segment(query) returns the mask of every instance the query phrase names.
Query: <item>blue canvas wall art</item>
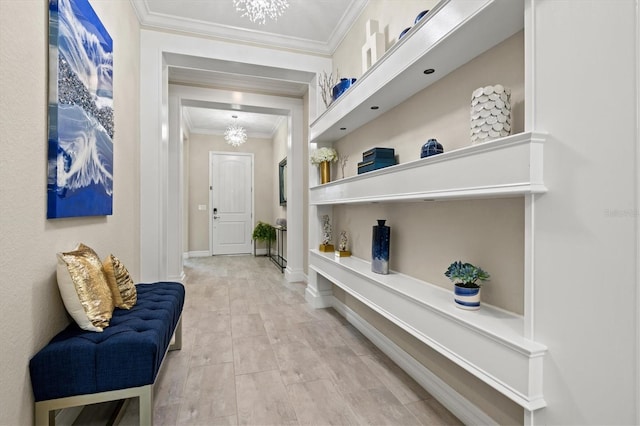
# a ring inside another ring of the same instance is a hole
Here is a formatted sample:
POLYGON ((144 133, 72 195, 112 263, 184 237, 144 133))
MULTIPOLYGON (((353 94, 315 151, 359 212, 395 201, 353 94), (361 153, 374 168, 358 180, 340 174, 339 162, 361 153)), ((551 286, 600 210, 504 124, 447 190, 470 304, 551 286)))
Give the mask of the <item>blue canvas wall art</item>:
POLYGON ((113 103, 113 41, 87 0, 49 0, 49 102, 47 212, 47 218, 112 215, 113 183, 113 136, 114 132, 113 103))

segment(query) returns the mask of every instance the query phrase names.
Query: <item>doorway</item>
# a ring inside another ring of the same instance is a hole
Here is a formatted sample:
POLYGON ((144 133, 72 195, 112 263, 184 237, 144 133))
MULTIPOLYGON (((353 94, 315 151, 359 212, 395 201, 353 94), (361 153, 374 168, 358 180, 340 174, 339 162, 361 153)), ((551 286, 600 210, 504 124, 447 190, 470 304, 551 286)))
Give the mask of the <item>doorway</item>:
POLYGON ((209 152, 209 159, 210 205, 209 226, 210 242, 209 247, 211 255, 248 254, 252 252, 252 241, 251 237, 254 211, 253 196, 254 157, 252 153, 209 152))

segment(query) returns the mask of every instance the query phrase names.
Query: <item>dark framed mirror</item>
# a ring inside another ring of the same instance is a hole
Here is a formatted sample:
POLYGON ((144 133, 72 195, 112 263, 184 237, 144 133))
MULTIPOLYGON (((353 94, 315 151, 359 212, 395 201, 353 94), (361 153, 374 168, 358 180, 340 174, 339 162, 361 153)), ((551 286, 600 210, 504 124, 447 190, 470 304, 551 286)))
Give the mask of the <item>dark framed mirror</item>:
POLYGON ((280 161, 279 166, 279 201, 281 206, 286 206, 287 202, 286 194, 287 182, 287 157, 280 161))

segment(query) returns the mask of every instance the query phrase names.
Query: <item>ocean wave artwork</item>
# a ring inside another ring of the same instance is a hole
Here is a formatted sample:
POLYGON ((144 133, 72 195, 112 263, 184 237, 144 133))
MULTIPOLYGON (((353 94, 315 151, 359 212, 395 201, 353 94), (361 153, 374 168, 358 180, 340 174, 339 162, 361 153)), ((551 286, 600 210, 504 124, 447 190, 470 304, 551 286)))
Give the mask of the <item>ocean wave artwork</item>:
POLYGON ((47 210, 47 218, 111 215, 113 210, 113 147, 114 125, 113 100, 113 44, 112 39, 87 0, 49 0, 49 102, 47 210))

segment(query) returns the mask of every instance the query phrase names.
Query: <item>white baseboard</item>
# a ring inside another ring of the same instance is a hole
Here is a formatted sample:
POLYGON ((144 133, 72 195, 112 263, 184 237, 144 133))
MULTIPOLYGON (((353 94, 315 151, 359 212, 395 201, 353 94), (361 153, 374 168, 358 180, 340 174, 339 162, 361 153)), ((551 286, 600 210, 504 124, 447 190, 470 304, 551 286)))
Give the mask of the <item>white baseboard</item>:
POLYGON ((333 296, 333 307, 364 335, 437 400, 465 424, 498 425, 495 421, 476 406, 470 402, 400 347, 361 317, 357 313, 333 296))
POLYGON ((320 294, 316 289, 311 286, 307 285, 305 291, 305 301, 315 309, 333 307, 333 301, 334 297, 332 295, 324 294, 320 294))
POLYGON ((176 276, 169 276, 167 277, 167 281, 176 281, 184 283, 186 279, 186 275, 184 271, 182 271, 180 275, 176 276))
POLYGON ((305 275, 303 270, 302 269, 294 270, 288 267, 285 270, 285 279, 289 282, 307 282, 306 279, 306 275, 305 275))
POLYGON ((187 258, 204 257, 208 257, 210 256, 210 252, 208 251, 189 251, 191 252, 184 253, 185 259, 187 258))

